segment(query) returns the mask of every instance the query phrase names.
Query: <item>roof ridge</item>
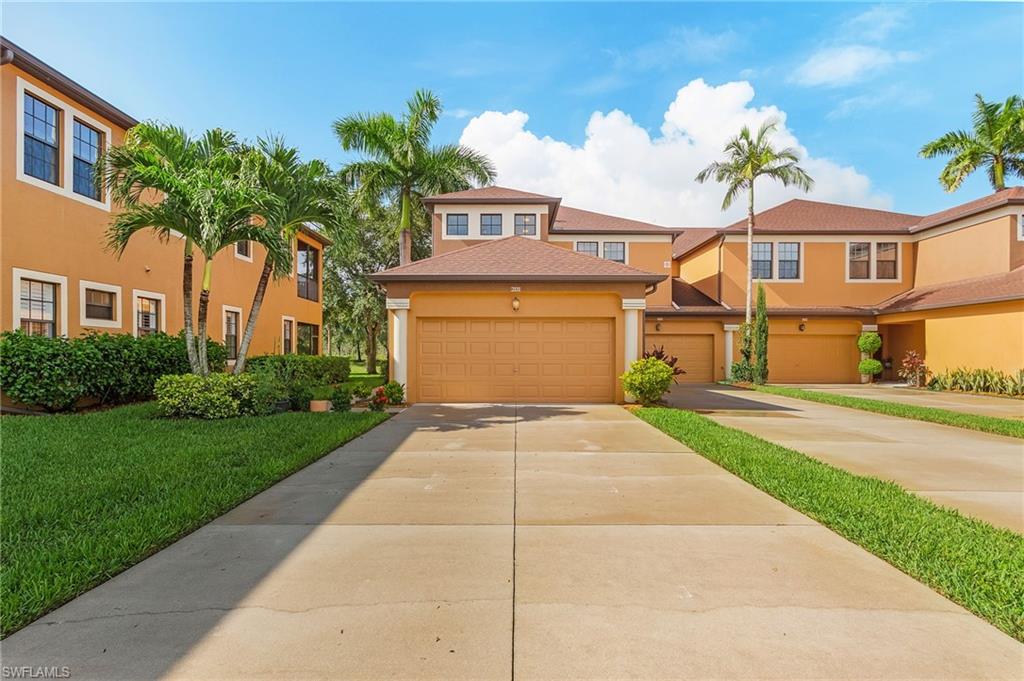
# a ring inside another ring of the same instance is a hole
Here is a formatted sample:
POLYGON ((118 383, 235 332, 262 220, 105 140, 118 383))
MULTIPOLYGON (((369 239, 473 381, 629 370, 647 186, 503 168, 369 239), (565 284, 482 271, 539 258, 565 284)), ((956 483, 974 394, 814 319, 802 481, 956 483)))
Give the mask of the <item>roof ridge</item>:
POLYGON ((511 235, 500 238, 484 240, 477 243, 466 246, 417 260, 413 260, 405 264, 390 268, 385 271, 392 272, 399 271, 425 261, 430 260, 434 261, 475 249, 495 243, 519 237, 521 235, 511 235))

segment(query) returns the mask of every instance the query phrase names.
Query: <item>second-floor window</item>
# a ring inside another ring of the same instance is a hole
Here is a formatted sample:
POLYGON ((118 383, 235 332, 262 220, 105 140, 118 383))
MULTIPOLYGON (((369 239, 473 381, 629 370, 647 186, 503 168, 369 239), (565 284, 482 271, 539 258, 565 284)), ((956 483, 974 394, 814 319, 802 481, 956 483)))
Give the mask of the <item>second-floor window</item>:
POLYGON ((897 277, 897 244, 891 242, 887 243, 877 243, 876 246, 875 278, 880 279, 895 280, 897 277))
POLYGON ((752 277, 755 279, 763 279, 767 280, 772 279, 772 259, 773 243, 752 243, 752 277))
POLYGON ((446 234, 450 236, 468 236, 468 214, 448 214, 446 217, 446 234))
POLYGON ((502 214, 482 214, 480 217, 480 234, 483 236, 500 236, 502 233, 502 214))
POLYGON ((297 293, 299 297, 314 301, 318 300, 318 272, 319 264, 318 260, 319 250, 306 243, 299 240, 297 247, 296 269, 297 293))
POLYGON ((73 191, 79 194, 97 201, 101 200, 101 194, 96 175, 96 164, 100 154, 102 136, 99 132, 75 119, 74 124, 73 155, 73 191))
POLYGON ((537 231, 537 218, 536 214, 515 214, 515 235, 536 235, 537 231))
POLYGON ((603 253, 604 258, 610 260, 625 264, 625 242, 604 242, 603 253))
POLYGON ((800 275, 800 243, 778 243, 778 279, 798 279, 800 275))
POLYGON ((576 243, 576 251, 588 255, 596 257, 598 256, 598 242, 594 241, 581 241, 576 243))
POLYGON ((251 258, 251 241, 240 241, 235 244, 236 255, 242 258, 249 259, 251 258))
POLYGON ((870 270, 870 262, 871 244, 866 242, 855 242, 849 244, 849 278, 852 280, 862 280, 870 279, 871 275, 870 270))
POLYGON ((25 174, 55 185, 58 185, 59 159, 59 144, 58 129, 59 115, 57 109, 26 93, 24 97, 24 168, 25 174))

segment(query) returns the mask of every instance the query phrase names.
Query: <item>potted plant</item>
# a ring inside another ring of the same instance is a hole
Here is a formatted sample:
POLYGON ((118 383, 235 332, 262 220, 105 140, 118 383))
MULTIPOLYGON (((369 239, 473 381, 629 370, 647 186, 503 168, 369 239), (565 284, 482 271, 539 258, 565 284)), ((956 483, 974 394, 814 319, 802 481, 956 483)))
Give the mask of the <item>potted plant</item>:
POLYGON ((858 365, 858 370, 862 378, 862 382, 869 383, 872 381, 873 377, 881 373, 883 369, 883 365, 878 359, 868 358, 860 361, 858 365))
POLYGON ((880 361, 872 357, 882 346, 882 340, 878 333, 874 332, 863 332, 856 342, 861 353, 861 361, 858 366, 858 370, 861 376, 862 383, 867 383, 871 382, 873 376, 880 374, 884 368, 880 361))

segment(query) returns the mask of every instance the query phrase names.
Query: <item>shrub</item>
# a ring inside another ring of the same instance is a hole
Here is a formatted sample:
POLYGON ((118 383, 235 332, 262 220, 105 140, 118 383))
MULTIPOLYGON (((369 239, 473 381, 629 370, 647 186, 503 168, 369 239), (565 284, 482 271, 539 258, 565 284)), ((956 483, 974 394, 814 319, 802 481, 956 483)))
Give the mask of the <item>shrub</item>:
POLYGON ((287 354, 289 355, 268 355, 256 356, 246 361, 249 369, 273 371, 282 382, 289 385, 297 380, 316 385, 338 384, 347 381, 350 374, 350 365, 348 357, 336 356, 287 354))
POLYGON ((899 377, 915 387, 921 387, 929 371, 922 358, 915 350, 908 350, 901 362, 901 366, 897 373, 899 377))
POLYGON ((756 357, 756 361, 753 368, 752 377, 755 384, 764 385, 768 380, 768 353, 769 329, 765 291, 763 285, 758 284, 754 336, 754 349, 756 357))
POLYGON ((652 346, 651 351, 646 351, 643 355, 644 358, 655 358, 661 360, 673 369, 673 381, 675 376, 687 374, 682 368, 677 366, 678 357, 670 355, 664 351, 664 345, 661 346, 652 346))
POLYGON ((61 337, 55 338, 32 336, 17 331, 5 333, 0 336, 0 383, 5 394, 23 404, 40 407, 51 412, 71 410, 85 394, 85 383, 88 371, 100 363, 100 358, 94 348, 61 337))
POLYGON ((220 419, 243 415, 264 415, 270 413, 280 394, 279 387, 270 377, 247 373, 240 375, 218 373, 205 376, 191 374, 167 375, 157 380, 155 388, 156 398, 161 414, 167 417, 180 418, 220 419))
POLYGON ((860 351, 870 356, 879 350, 882 346, 882 340, 879 334, 875 332, 863 332, 858 339, 857 344, 860 351))
POLYGON ((389 404, 396 405, 403 403, 405 398, 405 391, 403 385, 395 381, 388 381, 385 385, 381 386, 384 394, 387 399, 389 404))
POLYGON ((386 394, 383 386, 378 386, 372 390, 368 405, 369 409, 372 411, 383 411, 388 402, 388 398, 386 394))
POLYGON ((331 397, 332 407, 334 411, 347 411, 351 410, 352 390, 348 385, 339 385, 333 392, 331 397))
POLYGON ((878 360, 870 358, 859 361, 858 372, 862 375, 868 375, 873 376, 881 373, 883 369, 883 364, 878 360))
POLYGON ((751 364, 740 361, 732 363, 730 376, 732 381, 737 382, 742 382, 753 383, 753 367, 751 364))
POLYGON ((620 377, 624 390, 645 406, 656 404, 669 389, 674 379, 672 367, 657 358, 649 357, 634 361, 627 372, 620 377))
POLYGON ((294 411, 308 411, 310 407, 310 403, 314 398, 314 394, 309 383, 302 380, 293 380, 288 386, 288 397, 290 408, 294 411))
POLYGON ((352 391, 355 396, 360 399, 366 399, 370 397, 371 393, 371 388, 364 383, 360 383, 355 384, 352 391))
POLYGON ((991 368, 985 369, 976 369, 958 368, 937 374, 928 383, 929 389, 966 392, 989 393, 1013 396, 1024 396, 1024 368, 1012 374, 1007 374, 991 368))

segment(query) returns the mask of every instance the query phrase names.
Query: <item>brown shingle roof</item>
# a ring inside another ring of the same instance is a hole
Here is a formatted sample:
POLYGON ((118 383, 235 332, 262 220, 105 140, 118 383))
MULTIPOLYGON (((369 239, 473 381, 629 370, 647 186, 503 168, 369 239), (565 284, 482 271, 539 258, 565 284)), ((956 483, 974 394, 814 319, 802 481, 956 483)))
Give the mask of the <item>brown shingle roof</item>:
POLYGON ((1008 272, 915 288, 889 299, 878 306, 877 313, 887 313, 931 309, 1009 300, 1024 299, 1024 265, 1008 272))
POLYGON ((678 258, 696 249, 720 235, 719 230, 707 228, 689 228, 682 231, 673 241, 673 258, 678 258))
POLYGON ((1024 187, 1016 186, 999 191, 987 196, 926 216, 920 220, 918 224, 911 228, 910 232, 918 232, 987 210, 1009 204, 1024 204, 1024 187))
MULTIPOLYGON (((790 233, 905 233, 921 220, 921 216, 799 199, 794 199, 756 214, 755 233, 773 232, 790 233)), ((723 229, 727 233, 746 232, 747 222, 745 218, 723 229)))
POLYGON ((556 233, 575 232, 600 232, 642 234, 663 234, 667 236, 672 236, 676 232, 668 228, 653 224, 599 213, 562 205, 559 209, 551 231, 556 233))
POLYGON ((489 187, 474 188, 462 191, 452 192, 425 197, 422 201, 427 204, 436 203, 470 202, 470 203, 496 201, 519 202, 531 201, 541 203, 560 202, 560 198, 497 186, 487 186, 489 187))
POLYGON ((638 281, 652 284, 665 280, 665 276, 652 273, 608 260, 578 253, 566 248, 520 236, 512 236, 466 247, 371 275, 371 279, 382 282, 403 280, 468 281, 638 281))

